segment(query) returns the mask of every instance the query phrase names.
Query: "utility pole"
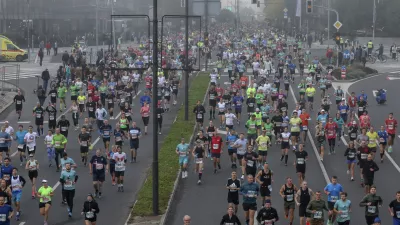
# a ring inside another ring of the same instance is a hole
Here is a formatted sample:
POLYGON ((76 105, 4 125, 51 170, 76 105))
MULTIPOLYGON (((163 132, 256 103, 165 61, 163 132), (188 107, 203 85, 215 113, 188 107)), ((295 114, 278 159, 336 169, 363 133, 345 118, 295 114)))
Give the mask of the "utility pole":
MULTIPOLYGON (((153 199, 152 204, 153 212, 154 216, 159 214, 159 183, 158 150, 158 127, 157 123, 153 123, 153 154, 152 171, 153 185, 152 189, 153 191, 152 195, 153 199)), ((158 84, 158 78, 157 74, 158 68, 158 17, 157 13, 158 5, 157 0, 153 0, 153 63, 152 67, 153 75, 153 85, 152 83, 153 88, 157 88, 158 84)), ((153 118, 157 118, 157 111, 158 103, 157 94, 154 92, 152 101, 153 107, 152 105, 153 118)))
MULTIPOLYGON (((117 51, 116 39, 115 34, 115 29, 114 22, 113 20, 111 21, 112 25, 112 29, 113 27, 112 31, 113 39, 114 51, 117 51)), ((114 4, 116 1, 117 0, 112 0, 111 3, 112 16, 113 14, 114 16, 114 4)))
POLYGON ((328 33, 328 39, 329 41, 331 37, 330 34, 330 25, 331 27, 330 18, 330 10, 331 6, 330 4, 330 0, 327 0, 327 4, 328 16, 328 27, 327 25, 328 33))
POLYGON ((30 43, 30 0, 27 0, 28 7, 27 18, 27 30, 28 28, 27 33, 27 39, 28 55, 28 60, 29 64, 31 62, 31 58, 30 43))
POLYGON ((375 38, 375 33, 376 17, 376 0, 374 0, 373 9, 373 25, 372 29, 373 27, 373 33, 372 31, 373 35, 373 43, 375 38))
MULTIPOLYGON (((205 0, 205 31, 208 35, 208 0, 205 0)), ((207 72, 208 68, 208 54, 205 54, 206 58, 205 65, 205 69, 207 72)), ((205 46, 205 47, 209 47, 207 46, 209 45, 205 46)), ((209 44, 208 42, 207 44, 209 44)), ((208 36, 207 37, 208 39, 208 36)))
POLYGON ((189 112, 189 90, 188 92, 189 86, 189 81, 188 83, 189 77, 189 53, 188 55, 189 47, 189 42, 188 44, 189 38, 189 0, 185 0, 185 16, 186 14, 185 23, 185 120, 187 121, 189 120, 188 116, 189 112))
POLYGON ((96 23, 95 27, 96 26, 95 30, 96 34, 95 32, 96 38, 96 55, 98 52, 98 47, 99 43, 97 42, 99 41, 98 38, 98 0, 96 0, 96 18, 95 25, 96 23))

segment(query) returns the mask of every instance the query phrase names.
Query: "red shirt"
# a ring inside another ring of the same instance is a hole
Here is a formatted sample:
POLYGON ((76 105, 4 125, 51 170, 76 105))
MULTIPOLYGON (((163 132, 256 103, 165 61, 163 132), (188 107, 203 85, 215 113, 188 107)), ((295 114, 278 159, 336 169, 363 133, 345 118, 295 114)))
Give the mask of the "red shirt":
POLYGON ((101 98, 97 95, 94 95, 93 93, 92 97, 92 101, 96 103, 97 104, 100 99, 101 98))
POLYGON ((236 84, 232 84, 231 87, 233 93, 237 93, 237 92, 240 88, 240 86, 236 84))
POLYGON ((141 109, 142 118, 143 117, 149 117, 150 108, 148 105, 147 107, 143 106, 141 109))
POLYGON ((336 123, 335 122, 329 123, 329 122, 325 125, 325 129, 327 133, 326 134, 328 139, 331 139, 336 138, 336 130, 338 127, 336 123))
POLYGON ((213 136, 211 140, 211 153, 221 154, 219 153, 221 153, 223 141, 221 137, 219 136, 213 136))
POLYGON ((146 76, 144 80, 145 80, 146 89, 147 88, 151 88, 152 86, 152 77, 148 76, 147 77, 146 76))
POLYGON ((216 90, 217 94, 218 97, 222 97, 222 96, 224 92, 223 88, 219 87, 218 87, 214 90, 216 90))
POLYGON ((387 119, 385 120, 386 130, 388 134, 395 134, 396 132, 397 124, 397 120, 393 119, 387 119))
POLYGON ((93 97, 95 89, 96 88, 92 85, 89 85, 87 89, 88 89, 88 95, 91 97, 93 97))
POLYGON ((247 76, 242 76, 240 79, 240 86, 242 87, 246 87, 247 86, 248 78, 247 76))
POLYGON ((367 115, 364 115, 360 116, 360 127, 363 128, 369 128, 370 126, 370 117, 367 115))
POLYGON ((348 101, 349 106, 352 107, 356 107, 357 103, 357 98, 354 96, 349 96, 348 101))

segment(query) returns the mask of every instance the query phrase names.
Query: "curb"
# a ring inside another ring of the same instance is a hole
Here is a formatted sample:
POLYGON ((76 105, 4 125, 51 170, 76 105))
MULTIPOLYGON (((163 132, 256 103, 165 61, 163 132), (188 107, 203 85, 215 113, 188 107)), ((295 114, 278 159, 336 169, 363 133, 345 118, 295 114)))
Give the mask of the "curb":
MULTIPOLYGON (((5 88, 2 90, 2 94, 4 92, 12 92, 17 93, 19 89, 18 87, 11 83, 6 81, 3 81, 3 82, 8 84, 14 86, 13 88, 5 88)), ((13 100, 11 101, 4 106, 5 107, 0 108, 0 114, 7 110, 14 102, 13 100)), ((22 94, 24 95, 24 90, 22 90, 20 89, 22 94)))
POLYGON ((373 74, 368 74, 368 76, 361 78, 354 79, 344 80, 339 80, 335 79, 334 82, 341 83, 350 83, 361 80, 380 75, 385 75, 382 73, 371 73, 373 74))
MULTIPOLYGON (((180 176, 181 172, 181 169, 179 169, 176 180, 175 181, 172 193, 170 196, 165 214, 161 217, 160 224, 158 225, 165 225, 166 222, 170 212, 171 206, 175 196, 179 183, 180 176)), ((196 123, 193 129, 193 132, 189 142, 190 144, 192 143, 195 132, 196 131, 197 123, 196 123)), ((203 98, 203 105, 206 100, 208 89, 209 91, 210 83, 203 98)), ((199 71, 196 76, 201 72, 205 72, 203 71, 199 71)))

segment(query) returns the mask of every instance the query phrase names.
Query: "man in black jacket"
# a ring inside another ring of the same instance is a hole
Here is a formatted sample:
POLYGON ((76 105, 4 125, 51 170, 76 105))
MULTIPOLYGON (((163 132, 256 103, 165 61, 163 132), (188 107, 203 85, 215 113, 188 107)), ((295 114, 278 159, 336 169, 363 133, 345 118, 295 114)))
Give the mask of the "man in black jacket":
POLYGON ((234 213, 234 208, 233 206, 229 206, 228 209, 228 213, 224 215, 220 223, 220 225, 241 225, 241 223, 237 216, 234 213))
POLYGON ((69 60, 69 55, 67 51, 65 51, 62 56, 63 66, 67 65, 69 60))
POLYGON ((46 68, 42 73, 41 77, 43 81, 43 88, 45 92, 46 93, 47 93, 47 89, 49 78, 50 80, 50 75, 48 69, 46 68))
POLYGON ((261 224, 270 224, 272 225, 279 220, 278 214, 276 209, 271 207, 271 202, 269 199, 265 201, 265 207, 261 209, 260 210, 257 215, 257 218, 256 218, 260 225, 261 224))

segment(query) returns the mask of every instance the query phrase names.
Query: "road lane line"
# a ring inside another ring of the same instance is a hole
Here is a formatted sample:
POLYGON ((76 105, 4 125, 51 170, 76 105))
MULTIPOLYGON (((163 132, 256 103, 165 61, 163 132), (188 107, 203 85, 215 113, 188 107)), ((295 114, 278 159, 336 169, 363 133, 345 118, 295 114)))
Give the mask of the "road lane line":
MULTIPOLYGON (((320 155, 319 154, 316 146, 314 142, 313 135, 312 137, 311 132, 307 132, 308 138, 311 143, 312 146, 315 154, 317 158, 317 160, 323 174, 325 180, 328 185, 330 182, 329 176, 325 167, 320 159, 320 155)), ((289 88, 294 101, 297 102, 296 97, 293 91, 292 86, 291 84, 289 87, 289 88)))
POLYGON ((58 181, 53 187, 53 191, 57 189, 57 188, 61 183, 58 181))
POLYGON ((100 135, 99 137, 97 137, 93 143, 92 143, 90 147, 93 148, 97 143, 100 139, 100 135))
MULTIPOLYGON (((392 164, 399 173, 400 173, 400 167, 391 156, 385 149, 384 153, 387 158, 392 164)), ((349 96, 351 95, 348 90, 348 88, 352 85, 349 85, 345 91, 349 96)), ((355 116, 358 121, 359 121, 359 118, 356 112, 355 115, 355 116)), ((342 142, 347 144, 346 140, 342 137, 343 139, 340 139, 343 141, 344 140, 344 142, 342 142)), ((336 90, 333 84, 332 87, 336 92, 336 90)), ((377 142, 378 146, 379 146, 378 140, 377 142)), ((400 139, 400 134, 399 137, 400 139)))
POLYGON ((18 150, 14 152, 11 154, 11 157, 13 157, 18 154, 18 150))
POLYGON ((23 225, 27 222, 22 222, 20 223, 19 224, 19 225, 23 225))
MULTIPOLYGON (((28 124, 32 122, 30 121, 19 121, 16 123, 23 124, 28 124)), ((4 124, 6 122, 0 122, 0 124, 4 124)))

